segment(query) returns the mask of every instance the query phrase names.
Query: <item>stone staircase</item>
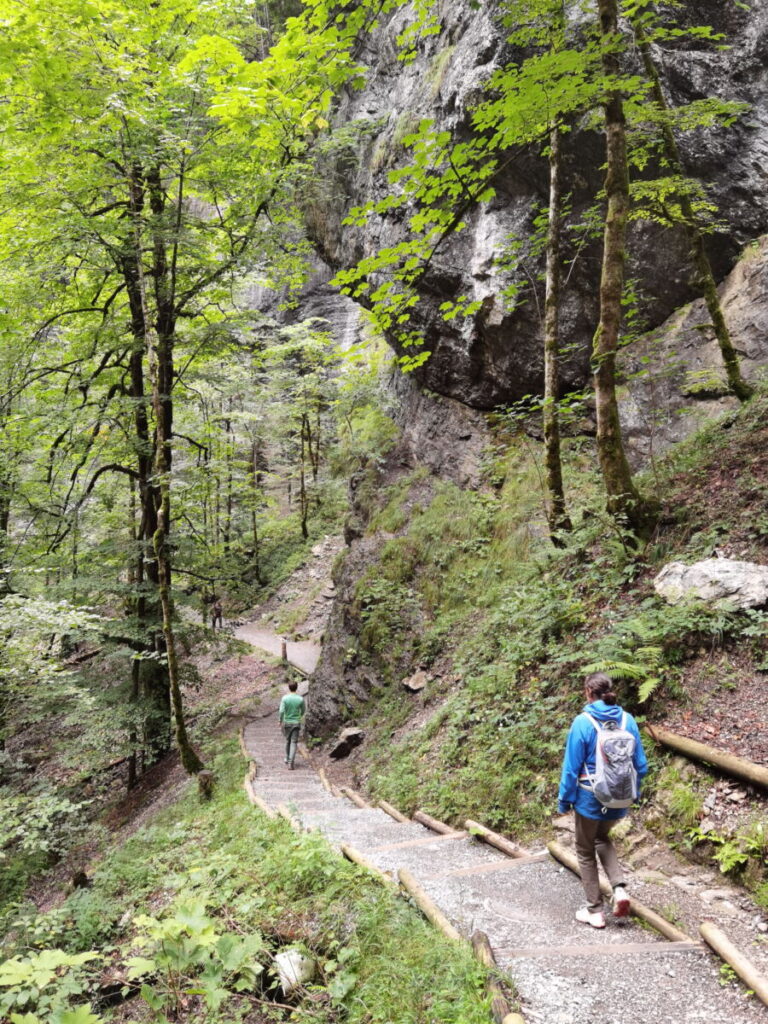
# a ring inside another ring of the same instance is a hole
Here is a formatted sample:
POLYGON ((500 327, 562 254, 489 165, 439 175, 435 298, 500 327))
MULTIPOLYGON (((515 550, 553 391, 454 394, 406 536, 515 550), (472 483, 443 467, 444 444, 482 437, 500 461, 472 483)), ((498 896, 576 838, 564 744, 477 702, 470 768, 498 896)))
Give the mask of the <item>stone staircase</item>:
POLYGON ((719 963, 699 942, 670 942, 632 920, 618 921, 608 916, 608 927, 598 932, 574 921, 574 912, 584 901, 579 881, 543 850, 513 859, 462 831, 440 835, 416 822, 398 823, 379 808, 360 808, 344 797, 331 795, 305 759, 299 759, 291 772, 284 763, 284 741, 275 715, 251 722, 244 730, 243 746, 257 768, 250 784, 254 793, 272 808, 286 808, 296 827, 321 831, 332 845, 349 844, 396 881, 398 869, 409 869, 425 892, 466 938, 478 929, 488 934, 498 964, 508 975, 517 990, 526 1024, 727 1024, 767 1024, 768 1010, 755 1000, 748 1001, 741 989, 719 985, 719 963))

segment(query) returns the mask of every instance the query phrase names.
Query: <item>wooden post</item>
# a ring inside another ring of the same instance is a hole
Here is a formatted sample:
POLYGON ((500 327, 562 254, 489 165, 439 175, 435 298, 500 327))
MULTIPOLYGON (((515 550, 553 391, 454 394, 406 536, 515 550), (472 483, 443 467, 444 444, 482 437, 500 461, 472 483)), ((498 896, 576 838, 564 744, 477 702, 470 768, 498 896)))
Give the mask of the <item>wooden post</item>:
POLYGON ((318 769, 318 773, 321 783, 326 790, 330 793, 332 792, 332 788, 325 771, 322 767, 318 769))
POLYGON ((414 813, 412 820, 417 822, 438 833, 445 834, 453 833, 459 831, 448 825, 429 815, 423 811, 419 810, 414 813))
POLYGON ((768 788, 768 768, 761 766, 742 758, 717 749, 707 744, 674 734, 656 726, 646 726, 645 731, 656 741, 690 758, 710 763, 724 771, 747 782, 768 788))
MULTIPOLYGON (((654 911, 631 898, 630 903, 631 913, 645 921, 667 938, 674 942, 696 943, 691 937, 673 925, 654 911)), ((558 843, 553 841, 548 844, 547 848, 552 856, 580 877, 580 871, 576 855, 558 843)), ((601 879, 600 886, 603 894, 609 897, 612 893, 611 886, 605 881, 601 879)))
POLYGON ((281 661, 287 664, 288 659, 287 656, 287 641, 285 637, 280 637, 281 653, 281 661))
POLYGON ((404 868, 398 870, 399 882, 409 894, 427 919, 438 928, 450 939, 457 941, 462 941, 463 937, 426 893, 418 883, 412 873, 404 868))
POLYGON ((511 857, 518 858, 528 856, 527 852, 506 838, 490 830, 484 826, 468 818, 464 824, 466 831, 472 835, 482 839, 489 844, 511 857))
POLYGON ((379 800, 377 806, 395 820, 401 823, 409 823, 410 819, 409 819, 399 811, 395 807, 383 800, 379 800))
POLYGON ((725 962, 729 964, 744 982, 764 1003, 768 1005, 768 978, 757 969, 713 922, 705 921, 700 926, 699 932, 705 940, 725 962))

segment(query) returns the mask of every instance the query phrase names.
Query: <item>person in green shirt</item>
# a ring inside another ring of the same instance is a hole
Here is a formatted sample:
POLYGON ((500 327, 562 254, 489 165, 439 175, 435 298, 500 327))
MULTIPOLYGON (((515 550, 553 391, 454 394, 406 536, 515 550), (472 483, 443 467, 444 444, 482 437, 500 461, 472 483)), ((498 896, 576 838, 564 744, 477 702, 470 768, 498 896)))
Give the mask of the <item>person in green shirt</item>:
POLYGON ((279 708, 279 721, 282 727, 286 742, 285 762, 289 768, 293 769, 300 728, 305 712, 305 703, 303 697, 296 692, 299 684, 292 680, 288 685, 290 692, 282 697, 279 708))

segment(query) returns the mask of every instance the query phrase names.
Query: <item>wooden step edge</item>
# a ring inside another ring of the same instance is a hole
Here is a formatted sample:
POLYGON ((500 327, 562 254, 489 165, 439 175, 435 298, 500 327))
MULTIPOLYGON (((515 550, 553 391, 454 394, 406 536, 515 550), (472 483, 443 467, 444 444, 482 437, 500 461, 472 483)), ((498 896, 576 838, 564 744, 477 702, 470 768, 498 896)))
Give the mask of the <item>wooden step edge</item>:
POLYGON ((421 810, 417 810, 413 815, 412 820, 419 823, 436 832, 442 834, 449 834, 459 832, 455 828, 435 818, 421 810))
POLYGON ((371 807, 359 793, 349 787, 343 786, 339 788, 339 792, 359 808, 364 809, 370 809, 371 807))
MULTIPOLYGON (((634 899, 630 897, 630 913, 643 920, 664 936, 674 942, 696 942, 691 936, 679 929, 656 912, 645 906, 634 899)), ((556 841, 552 841, 546 846, 552 857, 580 877, 580 872, 576 855, 556 841)), ((612 888, 606 881, 601 880, 601 891, 609 898, 612 894, 612 888)))
POLYGON ((398 810, 394 806, 383 800, 379 800, 376 805, 391 817, 400 823, 409 823, 410 819, 398 810))
POLYGON ((485 826, 471 819, 467 819, 464 824, 465 829, 471 835, 481 839, 485 842, 511 857, 519 858, 531 855, 530 851, 526 851, 505 837, 489 829, 485 826))
POLYGON ((768 978, 737 948, 723 931, 710 921, 704 921, 699 928, 699 932, 708 945, 716 952, 719 957, 727 963, 764 1004, 768 1005, 768 978))

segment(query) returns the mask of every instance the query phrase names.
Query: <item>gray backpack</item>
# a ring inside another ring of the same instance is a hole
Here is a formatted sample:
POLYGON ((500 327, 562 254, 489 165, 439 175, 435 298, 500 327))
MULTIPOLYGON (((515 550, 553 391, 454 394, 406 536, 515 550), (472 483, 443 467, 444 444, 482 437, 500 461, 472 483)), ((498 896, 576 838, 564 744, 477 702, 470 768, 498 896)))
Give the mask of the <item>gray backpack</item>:
POLYGON ((626 728, 627 714, 623 713, 620 725, 611 721, 600 723, 585 711, 584 713, 597 732, 595 773, 591 775, 585 767, 585 775, 589 782, 589 787, 598 801, 606 808, 627 808, 638 798, 637 772, 634 766, 634 756, 636 744, 635 736, 626 728))

